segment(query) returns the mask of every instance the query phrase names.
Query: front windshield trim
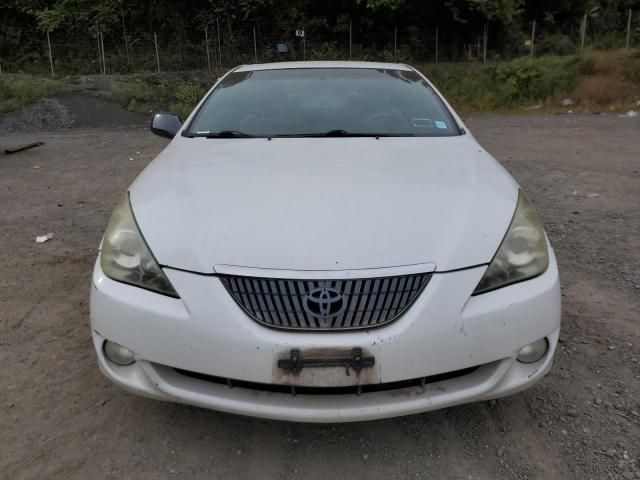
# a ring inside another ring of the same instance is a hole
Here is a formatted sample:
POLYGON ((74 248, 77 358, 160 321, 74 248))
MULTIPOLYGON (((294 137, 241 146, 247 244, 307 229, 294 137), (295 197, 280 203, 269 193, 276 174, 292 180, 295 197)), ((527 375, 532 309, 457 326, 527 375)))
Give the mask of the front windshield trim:
POLYGON ((463 129, 461 135, 431 134, 391 133, 357 133, 345 135, 327 135, 323 133, 281 134, 276 134, 272 135, 266 134, 256 134, 241 136, 223 136, 212 134, 191 134, 183 132, 181 135, 186 138, 200 138, 211 139, 234 140, 271 139, 294 139, 298 138, 323 139, 368 138, 443 138, 458 137, 466 133, 463 129))
POLYGON ((211 98, 220 88, 226 78, 236 73, 245 73, 301 70, 389 70, 399 72, 412 72, 418 75, 425 83, 425 88, 430 90, 439 105, 445 113, 453 126, 454 134, 420 133, 377 133, 359 132, 344 136, 332 136, 332 138, 375 137, 413 137, 438 138, 450 136, 461 136, 466 135, 466 131, 461 125, 441 95, 424 75, 413 67, 406 65, 400 65, 406 68, 383 68, 384 64, 380 64, 381 68, 354 66, 319 66, 312 65, 301 67, 291 67, 239 70, 243 66, 237 66, 229 71, 217 81, 214 87, 210 90, 202 101, 181 133, 182 137, 191 138, 206 137, 210 138, 239 139, 262 138, 327 138, 327 136, 313 133, 267 134, 252 134, 244 136, 227 137, 212 136, 208 133, 192 132, 193 125, 211 98))

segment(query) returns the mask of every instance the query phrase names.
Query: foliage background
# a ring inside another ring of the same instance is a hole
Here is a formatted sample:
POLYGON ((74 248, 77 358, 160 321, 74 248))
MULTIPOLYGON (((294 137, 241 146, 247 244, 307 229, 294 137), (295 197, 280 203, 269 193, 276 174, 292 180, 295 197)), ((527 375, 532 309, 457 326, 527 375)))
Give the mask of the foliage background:
POLYGON ((529 53, 524 41, 530 37, 532 22, 536 21, 536 54, 567 54, 578 52, 582 18, 587 15, 586 43, 588 47, 612 49, 624 46, 629 9, 633 11, 632 44, 640 44, 640 0, 322 0, 189 0, 177 2, 170 0, 3 0, 0 4, 0 64, 5 72, 45 73, 49 70, 46 31, 50 34, 55 70, 60 73, 99 73, 99 31, 103 34, 107 72, 131 73, 156 69, 154 32, 157 36, 160 61, 162 70, 185 70, 252 62, 285 59, 349 59, 349 30, 351 25, 353 44, 351 54, 354 59, 372 60, 431 61, 435 60, 435 33, 437 27, 439 40, 438 56, 440 61, 457 61, 478 55, 485 25, 488 29, 488 56, 490 60, 511 59, 529 53), (289 54, 279 58, 274 48, 277 42, 288 42, 289 54), (305 44, 295 37, 295 29, 306 30, 305 44), (254 28, 256 33, 256 53, 254 49, 254 28))

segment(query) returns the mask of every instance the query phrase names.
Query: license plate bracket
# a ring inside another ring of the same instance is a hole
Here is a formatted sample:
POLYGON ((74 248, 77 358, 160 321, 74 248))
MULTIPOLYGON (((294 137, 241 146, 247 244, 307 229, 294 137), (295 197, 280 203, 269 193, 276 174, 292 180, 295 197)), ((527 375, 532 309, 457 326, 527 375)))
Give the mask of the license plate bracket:
POLYGON ((297 374, 301 372, 304 368, 346 367, 346 375, 349 376, 351 368, 357 373, 366 368, 372 368, 375 364, 375 358, 372 356, 364 356, 361 347, 355 347, 351 350, 350 355, 326 356, 305 356, 300 349, 292 349, 288 358, 280 358, 277 363, 278 368, 282 369, 290 373, 297 374))

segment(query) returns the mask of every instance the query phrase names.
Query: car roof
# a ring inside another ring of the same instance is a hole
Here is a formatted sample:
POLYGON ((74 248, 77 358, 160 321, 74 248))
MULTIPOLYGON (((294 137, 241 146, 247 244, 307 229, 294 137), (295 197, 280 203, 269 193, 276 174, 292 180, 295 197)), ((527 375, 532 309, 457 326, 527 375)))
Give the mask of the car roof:
POLYGON ((346 61, 298 61, 294 62, 282 62, 244 65, 239 66, 235 71, 240 72, 283 69, 298 69, 321 68, 346 68, 369 69, 384 69, 393 70, 412 71, 411 67, 403 64, 392 63, 374 62, 346 61))

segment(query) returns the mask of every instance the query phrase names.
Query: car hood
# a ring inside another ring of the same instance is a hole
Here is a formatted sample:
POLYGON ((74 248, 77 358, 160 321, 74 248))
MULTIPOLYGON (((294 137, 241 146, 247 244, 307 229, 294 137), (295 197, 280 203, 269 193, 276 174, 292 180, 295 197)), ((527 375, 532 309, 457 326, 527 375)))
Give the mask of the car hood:
POLYGON ((432 263, 438 271, 458 269, 490 262, 507 230, 517 202, 518 186, 505 170, 469 134, 455 137, 368 138, 192 139, 178 137, 150 164, 130 187, 132 209, 145 239, 161 265, 202 273, 214 273, 218 265, 284 270, 356 270, 432 263))

